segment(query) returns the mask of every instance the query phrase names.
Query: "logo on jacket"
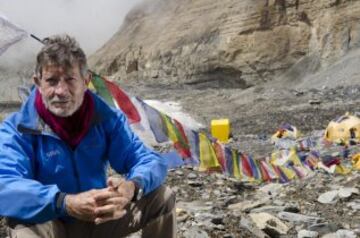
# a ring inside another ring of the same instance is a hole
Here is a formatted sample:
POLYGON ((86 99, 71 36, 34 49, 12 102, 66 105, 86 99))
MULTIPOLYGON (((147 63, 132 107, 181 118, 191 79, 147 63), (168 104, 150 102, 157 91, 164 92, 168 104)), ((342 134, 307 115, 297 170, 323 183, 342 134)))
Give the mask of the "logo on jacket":
POLYGON ((57 155, 60 155, 60 151, 58 150, 53 150, 48 152, 47 151, 46 156, 49 158, 51 158, 57 155))

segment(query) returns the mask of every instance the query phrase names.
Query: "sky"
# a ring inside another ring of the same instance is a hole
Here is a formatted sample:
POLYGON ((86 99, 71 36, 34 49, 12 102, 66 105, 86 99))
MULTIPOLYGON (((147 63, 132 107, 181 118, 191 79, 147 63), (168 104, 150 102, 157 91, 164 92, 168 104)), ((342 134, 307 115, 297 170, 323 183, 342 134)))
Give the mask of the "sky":
MULTIPOLYGON (((102 46, 120 27, 125 16, 134 5, 138 4, 142 0, 40 0, 0 0, 0 14, 4 15, 12 22, 29 32, 41 38, 51 35, 61 33, 66 33, 76 38, 88 56, 102 46)), ((30 55, 35 55, 41 46, 37 41, 27 38, 11 48, 0 57, 0 64, 6 58, 8 62, 15 59, 19 60, 30 55)))

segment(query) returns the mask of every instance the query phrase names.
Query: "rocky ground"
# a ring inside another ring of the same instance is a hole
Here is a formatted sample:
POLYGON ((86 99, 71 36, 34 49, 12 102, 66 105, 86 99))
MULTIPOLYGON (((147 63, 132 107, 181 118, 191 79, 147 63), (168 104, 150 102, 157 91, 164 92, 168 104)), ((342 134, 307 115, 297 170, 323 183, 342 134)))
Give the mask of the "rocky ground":
MULTIPOLYGON (((215 174, 200 173, 189 168, 182 168, 170 172, 167 183, 177 192, 179 237, 318 237, 359 237, 360 211, 359 181, 360 177, 356 172, 347 176, 338 176, 317 172, 303 180, 294 181, 287 185, 271 184, 264 186, 247 184, 215 174), (330 192, 327 198, 331 204, 318 202, 319 196, 326 192, 330 192)), ((245 90, 212 83, 197 85, 162 83, 151 82, 121 81, 120 84, 126 91, 143 99, 151 99, 180 102, 185 111, 208 128, 211 119, 227 117, 231 122, 233 138, 230 145, 255 156, 255 158, 267 155, 274 149, 269 138, 283 122, 292 124, 305 134, 325 129, 330 120, 347 112, 358 112, 360 85, 356 84, 332 85, 319 86, 315 88, 307 87, 298 87, 274 82, 252 87, 245 90)), ((4 102, 1 106, 0 114, 3 116, 17 107, 14 103, 4 102)), ((0 237, 5 237, 4 230, 0 231, 0 237)))
POLYGON ((354 173, 348 176, 335 176, 317 172, 312 174, 304 180, 297 180, 285 185, 273 183, 259 186, 252 184, 248 184, 227 178, 219 174, 198 173, 190 168, 184 168, 171 171, 167 182, 177 193, 179 237, 195 237, 199 238, 212 237, 322 237, 358 237, 360 233, 360 200, 359 187, 360 177, 358 173, 354 173), (331 190, 331 194, 323 195, 331 190), (319 199, 326 195, 326 199, 319 199))
MULTIPOLYGON (((179 237, 360 237, 359 186, 360 178, 358 171, 346 176, 338 176, 315 172, 304 180, 294 181, 287 185, 269 184, 264 187, 241 183, 218 174, 199 173, 188 167, 170 172, 168 183, 177 192, 178 202, 179 237), (326 192, 325 197, 330 196, 330 201, 323 203, 319 197, 326 192), (353 191, 350 196, 339 195, 338 191, 353 191)), ((209 125, 212 118, 227 117, 231 119, 233 139, 230 145, 257 157, 269 155, 274 148, 270 141, 270 137, 283 122, 295 125, 304 134, 310 134, 316 131, 321 134, 331 120, 347 112, 357 113, 359 102, 360 84, 329 87, 329 85, 315 88, 307 87, 293 87, 275 82, 243 90, 205 85, 201 87, 192 87, 185 85, 160 85, 136 83, 119 82, 130 93, 145 98, 180 102, 185 110, 205 125, 209 125)))

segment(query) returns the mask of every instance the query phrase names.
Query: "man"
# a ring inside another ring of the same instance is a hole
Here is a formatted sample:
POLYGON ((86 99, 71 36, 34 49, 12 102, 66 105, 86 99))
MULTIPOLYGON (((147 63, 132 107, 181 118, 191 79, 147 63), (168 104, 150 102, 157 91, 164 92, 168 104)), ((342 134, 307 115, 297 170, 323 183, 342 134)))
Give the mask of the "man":
POLYGON ((143 237, 176 237, 176 223, 174 210, 175 202, 175 195, 162 184, 166 176, 167 166, 163 158, 145 146, 131 130, 123 113, 110 107, 101 99, 86 88, 90 81, 85 54, 74 39, 66 35, 50 37, 44 40, 45 45, 37 56, 37 63, 34 76, 35 88, 20 110, 9 117, 1 124, 0 132, 0 215, 7 218, 11 237, 121 237, 141 229, 143 237), (106 179, 107 167, 108 163, 117 173, 125 175, 125 179, 111 177, 106 179))

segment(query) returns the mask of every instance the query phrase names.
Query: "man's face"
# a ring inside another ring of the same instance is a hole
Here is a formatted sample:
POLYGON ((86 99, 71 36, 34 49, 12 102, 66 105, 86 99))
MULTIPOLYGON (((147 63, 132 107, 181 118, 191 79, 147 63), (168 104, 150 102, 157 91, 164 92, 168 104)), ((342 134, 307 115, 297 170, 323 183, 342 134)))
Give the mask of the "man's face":
POLYGON ((85 78, 81 75, 79 66, 77 64, 73 64, 71 68, 65 68, 61 66, 51 65, 44 66, 42 70, 42 75, 41 80, 34 75, 34 80, 39 90, 42 97, 43 102, 46 108, 55 115, 61 117, 66 117, 70 116, 79 109, 82 103, 89 79, 85 78))

